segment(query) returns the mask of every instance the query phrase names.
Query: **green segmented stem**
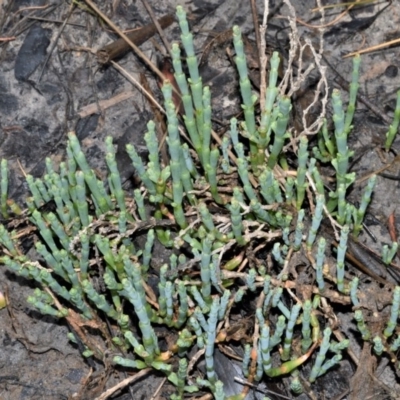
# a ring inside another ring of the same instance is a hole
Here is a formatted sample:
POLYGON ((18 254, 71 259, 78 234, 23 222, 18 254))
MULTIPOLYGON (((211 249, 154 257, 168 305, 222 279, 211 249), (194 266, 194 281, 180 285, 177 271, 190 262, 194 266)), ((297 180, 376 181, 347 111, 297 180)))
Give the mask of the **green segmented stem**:
POLYGON ((397 320, 399 315, 400 303, 400 287, 396 286, 394 292, 393 290, 393 295, 391 311, 390 318, 385 329, 383 333, 384 337, 387 338, 391 337, 397 325, 397 320))
POLYGON ((316 205, 314 213, 312 220, 312 224, 309 233, 308 237, 306 242, 307 248, 311 249, 312 246, 314 242, 323 217, 323 208, 325 204, 325 200, 323 195, 317 195, 316 198, 316 205))
POLYGON ((324 331, 323 336, 322 343, 321 341, 320 349, 316 358, 315 363, 311 371, 309 379, 309 382, 314 382, 320 373, 321 372, 321 368, 326 356, 326 354, 329 349, 329 344, 331 333, 332 333, 330 328, 326 328, 324 331))
POLYGON ((308 350, 312 343, 311 334, 311 318, 312 304, 310 300, 306 300, 303 305, 302 324, 302 338, 301 342, 302 348, 303 353, 304 353, 308 350))
POLYGON ((296 200, 297 209, 301 209, 304 200, 306 187, 306 174, 307 170, 306 166, 308 158, 308 150, 307 152, 308 144, 308 139, 304 136, 300 138, 300 143, 298 153, 298 165, 296 181, 295 180, 297 191, 297 202, 296 200))
POLYGON ((1 179, 0 184, 0 202, 1 214, 5 220, 8 218, 8 214, 7 210, 8 208, 7 204, 8 192, 8 164, 6 160, 2 158, 0 166, 1 179))
POLYGON ((290 358, 290 351, 292 343, 293 334, 293 330, 298 316, 301 309, 301 305, 302 304, 298 303, 294 305, 290 314, 290 317, 287 324, 286 331, 283 348, 281 356, 281 358, 284 362, 290 358))
POLYGON ((324 238, 320 238, 318 244, 316 262, 316 279, 318 286, 319 290, 322 291, 324 290, 325 286, 323 275, 323 268, 325 256, 326 241, 324 238))
POLYGON ((399 126, 400 122, 400 91, 398 91, 397 94, 397 100, 395 109, 393 122, 390 126, 388 132, 387 131, 386 136, 385 147, 386 151, 389 151, 393 142, 398 131, 399 126))
POLYGON ((362 335, 363 340, 369 340, 371 336, 371 332, 370 331, 367 327, 365 323, 363 315, 361 310, 356 310, 354 314, 354 317, 357 322, 357 327, 360 332, 362 335))
POLYGON ((346 225, 342 228, 339 245, 337 249, 337 287, 340 292, 344 292, 345 288, 344 287, 344 283, 345 263, 344 263, 347 246, 347 243, 349 231, 349 227, 346 225))
POLYGON ((361 232, 362 226, 362 222, 363 222, 366 210, 370 202, 372 197, 372 193, 376 182, 376 175, 374 175, 369 179, 362 197, 360 206, 354 215, 354 224, 353 233, 356 237, 361 232))
POLYGON ((278 158, 282 150, 284 144, 284 140, 290 136, 286 133, 287 125, 288 125, 291 108, 291 103, 290 98, 282 96, 278 102, 278 106, 279 112, 276 120, 273 122, 271 127, 275 135, 274 142, 270 149, 270 155, 268 160, 267 165, 270 169, 274 168, 278 160, 278 158))
MULTIPOLYGON (((256 127, 254 110, 254 106, 256 99, 256 97, 252 95, 251 84, 249 79, 243 42, 241 38, 241 29, 237 26, 232 27, 233 35, 233 42, 236 53, 235 61, 240 79, 239 83, 243 102, 242 106, 244 113, 246 129, 250 137, 255 137, 256 131, 256 127)), ((257 160, 257 155, 258 151, 257 146, 254 141, 250 141, 250 153, 253 167, 258 167, 257 160)))
POLYGON ((346 113, 344 125, 344 131, 346 132, 347 136, 351 130, 352 126, 351 125, 353 118, 355 110, 356 99, 359 86, 359 70, 361 59, 358 53, 353 59, 353 66, 352 77, 350 85, 349 94, 349 102, 346 113))

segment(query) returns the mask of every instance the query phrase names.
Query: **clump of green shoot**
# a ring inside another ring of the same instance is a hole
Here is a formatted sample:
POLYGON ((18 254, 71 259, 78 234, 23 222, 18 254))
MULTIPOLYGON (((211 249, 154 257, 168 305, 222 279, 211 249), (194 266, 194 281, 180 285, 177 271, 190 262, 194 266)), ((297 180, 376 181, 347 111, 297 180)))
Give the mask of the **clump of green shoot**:
MULTIPOLYGON (((204 390, 216 399, 244 400, 249 390, 246 385, 235 394, 226 394, 229 386, 215 357, 217 347, 242 346, 242 375, 253 385, 265 378, 277 382, 288 380, 288 389, 295 393, 304 391, 302 382, 312 386, 319 377, 339 367, 350 341, 346 338, 335 339, 326 309, 335 311, 336 303, 352 308, 359 339, 370 343, 377 357, 396 357, 400 342, 396 329, 400 306, 400 288, 394 287, 387 317, 381 331, 372 330, 362 304, 362 280, 348 269, 345 259, 349 235, 359 236, 377 177, 371 176, 357 207, 348 201, 347 194, 356 177, 348 170, 353 152, 347 143, 352 133, 358 83, 360 57, 355 57, 348 106, 343 105, 341 93, 335 89, 332 94, 333 132, 325 118, 315 142, 311 136, 297 136, 291 122, 292 98, 281 92, 278 75, 280 59, 276 51, 269 58, 270 72, 262 110, 258 105, 256 92, 251 84, 241 30, 235 25, 232 36, 243 115, 230 119, 224 137, 214 135, 211 89, 203 85, 193 41, 184 9, 178 5, 177 14, 182 44, 174 43, 171 49, 174 77, 179 88, 183 107, 182 120, 174 107, 172 82, 166 81, 162 89, 167 127, 168 166, 161 163, 155 121, 149 121, 145 137, 148 155, 142 159, 133 145, 126 148, 140 183, 133 191, 125 190, 122 184, 112 137, 105 138, 105 165, 108 170, 106 183, 98 178, 85 157, 84 150, 73 132, 68 134, 67 157, 58 168, 47 159, 44 177, 26 176, 31 195, 26 200, 26 212, 8 198, 8 164, 3 159, 0 170, 0 204, 2 219, 0 226, 1 263, 11 271, 35 282, 36 288, 26 301, 43 314, 68 321, 71 327, 89 327, 83 336, 77 328, 67 337, 81 349, 84 357, 97 359, 98 364, 112 365, 132 373, 149 369, 161 372, 176 389, 171 398, 179 400, 204 390), (8 222, 11 216, 20 218, 34 237, 34 246, 28 258, 18 238, 25 233, 8 222), (332 169, 333 183, 327 186, 322 167, 332 169), (339 245, 333 258, 329 249, 336 232, 339 245), (54 201, 55 209, 49 213, 43 205, 54 201), (201 360, 202 370, 192 363, 192 359, 201 360), (160 340, 168 330, 168 341, 160 340)), ((398 245, 394 243, 382 249, 383 263, 392 264, 398 245)), ((399 123, 398 104, 385 146, 390 147, 399 123)))

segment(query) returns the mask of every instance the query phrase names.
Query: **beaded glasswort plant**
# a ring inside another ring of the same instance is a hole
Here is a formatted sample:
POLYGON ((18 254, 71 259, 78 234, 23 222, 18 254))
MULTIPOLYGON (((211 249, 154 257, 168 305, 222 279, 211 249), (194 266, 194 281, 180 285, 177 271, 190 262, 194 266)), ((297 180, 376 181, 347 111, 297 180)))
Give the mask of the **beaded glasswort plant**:
MULTIPOLYGON (((131 194, 123 190, 111 137, 106 140, 108 174, 108 186, 97 178, 87 162, 74 133, 69 134, 66 162, 61 163, 57 173, 49 159, 44 179, 26 178, 33 197, 27 198, 28 214, 23 214, 16 204, 7 199, 8 177, 7 162, 1 164, 1 210, 4 218, 19 215, 29 227, 13 228, 0 225, 1 263, 18 274, 36 281, 39 286, 27 300, 42 313, 67 320, 71 329, 70 340, 84 344, 83 355, 108 365, 107 354, 113 353, 113 365, 134 370, 152 368, 163 372, 177 389, 172 399, 182 399, 187 392, 209 391, 217 399, 245 399, 249 386, 235 394, 227 394, 214 366, 215 349, 225 344, 240 343, 243 374, 250 384, 291 375, 291 388, 296 394, 340 362, 350 341, 324 315, 326 308, 339 304, 353 304, 355 320, 362 340, 371 342, 377 355, 388 354, 394 361, 399 347, 398 322, 400 286, 393 290, 390 314, 381 332, 373 332, 366 323, 360 304, 357 277, 350 281, 345 278, 345 255, 349 233, 355 237, 359 234, 376 178, 369 180, 358 208, 346 201, 346 191, 356 177, 347 171, 352 153, 347 146, 356 100, 359 58, 355 57, 349 104, 345 113, 339 92, 334 89, 332 97, 334 133, 330 135, 325 119, 317 134, 317 146, 311 150, 306 135, 295 138, 290 125, 291 100, 278 85, 279 56, 275 52, 270 59, 269 81, 260 115, 256 116, 256 98, 252 92, 239 27, 232 28, 243 107, 243 121, 232 119, 229 132, 218 145, 213 140, 210 88, 202 86, 192 39, 183 9, 178 7, 177 11, 190 79, 183 72, 179 44, 172 46, 173 65, 185 112, 181 126, 173 103, 171 83, 165 82, 163 89, 168 126, 169 165, 161 165, 154 123, 149 121, 145 135, 149 156, 145 165, 133 146, 127 145, 127 151, 143 186, 131 194), (326 255, 328 239, 319 235, 324 214, 339 233, 336 265, 329 265, 326 255), (170 260, 160 267, 157 285, 149 285, 154 240, 171 249, 170 260), (296 283, 295 255, 303 255, 309 262, 308 282, 296 283), (336 170, 336 187, 330 190, 324 184, 317 166, 330 165, 336 170), (24 231, 36 231, 35 251, 25 255, 19 243, 24 231), (159 327, 168 327, 171 337, 167 345, 161 346, 157 334, 159 327), (243 327, 243 315, 252 321, 239 336, 234 334, 236 327, 243 327), (139 249, 134 239, 143 234, 148 235, 144 247, 139 249), (42 206, 52 200, 56 206, 55 212, 41 211, 42 206), (205 365, 202 374, 189 359, 203 361, 205 365), (190 140, 182 140, 179 129, 185 129, 190 140), (302 367, 307 361, 311 367, 306 372, 302 367)), ((394 122, 388 133, 386 147, 390 148, 400 120, 400 98, 399 94, 394 122)), ((384 261, 389 264, 397 249, 397 243, 384 251, 384 261)))

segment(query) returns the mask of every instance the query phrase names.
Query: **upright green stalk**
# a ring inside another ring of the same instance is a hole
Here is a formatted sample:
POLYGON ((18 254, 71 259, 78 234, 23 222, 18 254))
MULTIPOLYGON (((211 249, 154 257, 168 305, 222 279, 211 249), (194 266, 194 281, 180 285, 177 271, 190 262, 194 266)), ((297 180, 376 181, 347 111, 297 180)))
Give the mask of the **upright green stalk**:
POLYGON ((236 54, 235 60, 240 79, 240 88, 243 101, 242 107, 244 111, 245 121, 245 127, 250 139, 250 157, 253 168, 256 172, 257 166, 257 149, 255 133, 256 135, 256 129, 254 107, 257 97, 252 95, 250 79, 249 81, 245 52, 242 39, 241 38, 241 30, 237 25, 232 28, 233 32, 233 43, 235 48, 236 54))
POLYGON ((3 159, 1 162, 0 170, 1 174, 0 191, 0 208, 1 214, 4 219, 8 218, 7 206, 8 188, 8 166, 7 161, 3 159))
POLYGON ((290 98, 282 96, 278 102, 278 109, 279 111, 276 120, 272 123, 271 127, 275 135, 274 142, 270 149, 270 154, 267 165, 269 169, 273 169, 277 162, 280 154, 282 150, 284 144, 284 140, 291 136, 286 131, 289 120, 291 108, 291 102, 290 98))
POLYGON ((354 116, 356 99, 359 86, 359 70, 361 59, 358 53, 353 59, 353 67, 352 78, 350 86, 349 95, 349 102, 346 113, 345 120, 344 130, 348 136, 352 128, 351 124, 354 116))

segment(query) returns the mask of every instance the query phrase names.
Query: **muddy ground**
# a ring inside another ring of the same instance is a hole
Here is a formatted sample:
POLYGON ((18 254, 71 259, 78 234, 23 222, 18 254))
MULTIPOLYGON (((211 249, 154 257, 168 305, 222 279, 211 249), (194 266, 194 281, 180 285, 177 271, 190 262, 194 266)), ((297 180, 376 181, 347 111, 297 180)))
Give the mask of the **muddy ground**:
MULTIPOLYGON (((143 138, 147 121, 154 117, 149 103, 135 87, 112 66, 99 67, 94 52, 117 37, 82 2, 74 7, 62 0, 0 0, 0 157, 10 161, 10 197, 22 202, 27 193, 24 172, 39 178, 44 172, 45 158, 50 157, 56 165, 64 158, 67 133, 75 130, 90 163, 100 174, 104 173, 104 138, 110 134, 117 145, 119 166, 125 179, 132 175, 132 167, 124 151, 125 143, 132 143, 145 153, 143 138), (113 98, 124 93, 125 99, 99 112, 97 102, 113 98), (93 105, 92 111, 87 112, 87 105, 93 105)), ((25 300, 34 285, 0 268, 0 290, 8 294, 10 307, 0 311, 0 400, 35 399, 68 399, 80 392, 91 369, 75 347, 68 342, 66 326, 33 310, 25 300)), ((327 21, 335 21, 325 30, 325 56, 337 72, 349 80, 351 72, 351 59, 341 59, 347 53, 400 37, 400 2, 389 3, 382 1, 352 10, 338 19, 344 8, 329 10, 327 21)), ((180 2, 189 13, 199 53, 215 34, 238 24, 250 39, 254 38, 249 3, 230 0, 188 1, 182 2, 170 0, 162 1, 148 0, 157 17, 172 13, 180 2)), ((379 107, 378 114, 391 118, 396 100, 396 92, 400 85, 400 47, 394 46, 363 55, 360 76, 360 89, 371 102, 379 107)), ((214 117, 224 125, 239 108, 237 92, 237 75, 226 54, 227 41, 212 49, 201 70, 204 81, 212 87, 214 117)), ((360 177, 383 166, 377 150, 384 141, 387 124, 381 117, 358 102, 351 145, 356 151, 354 169, 360 177)), ((378 245, 389 242, 386 219, 394 212, 399 222, 400 183, 379 176, 370 211, 371 228, 378 238, 378 245)), ((131 0, 98 2, 99 7, 122 29, 136 28, 152 21, 141 1, 131 0)), ((319 398, 334 399, 350 387, 350 379, 355 373, 354 365, 345 360, 335 371, 320 379, 316 389, 319 398)), ((281 19, 288 13, 281 1, 271 1, 268 39, 274 47, 285 47, 287 20, 281 19)), ((118 60, 119 64, 139 80, 140 73, 146 77, 157 98, 161 99, 153 74, 134 54, 130 53, 118 60)), ((118 398, 151 399, 162 377, 150 375, 135 384, 133 393, 118 398)), ((299 19, 313 25, 321 24, 310 10, 316 5, 311 0, 293 1, 299 19)), ((146 55, 156 63, 163 59, 161 40, 157 36, 140 46, 146 55)), ((400 393, 398 380, 390 368, 381 367, 375 376, 395 393, 400 393)), ((389 391, 377 385, 369 390, 377 399, 392 398, 389 391)), ((299 24, 301 39, 318 40, 315 31, 299 24)), ((165 30, 168 40, 179 40, 178 24, 174 23, 165 30)), ((330 87, 340 87, 333 69, 327 68, 330 87)), ((352 319, 343 314, 340 322, 344 330, 352 328, 352 319)), ((108 381, 110 385, 124 379, 124 374, 118 374, 108 381)), ((363 185, 355 185, 352 196, 357 200, 363 185)), ((399 177, 399 168, 395 163, 388 173, 399 177)), ((393 148, 398 153, 400 149, 400 138, 395 141, 393 148)), ((262 1, 257 1, 261 19, 262 1)), ((364 234, 362 240, 374 245, 364 234)), ((160 399, 167 395, 161 390, 160 399)))

